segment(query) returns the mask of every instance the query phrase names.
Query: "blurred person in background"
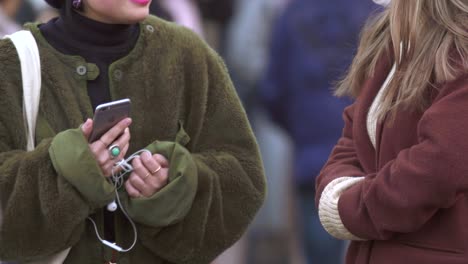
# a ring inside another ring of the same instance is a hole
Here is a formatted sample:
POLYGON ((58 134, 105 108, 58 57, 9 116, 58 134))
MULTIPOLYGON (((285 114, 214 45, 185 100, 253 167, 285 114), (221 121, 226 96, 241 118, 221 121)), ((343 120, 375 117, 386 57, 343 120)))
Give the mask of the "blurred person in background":
POLYGON ((19 9, 22 2, 21 0, 0 0, 0 38, 1 38, 5 35, 7 35, 15 32, 16 31, 20 30, 21 28, 19 24, 15 22, 15 17, 19 9))
POLYGON ((340 239, 352 240, 346 255, 346 264, 383 264, 406 263, 443 264, 466 264, 468 259, 468 179, 467 175, 468 131, 468 0, 392 0, 387 8, 371 20, 363 29, 359 49, 347 74, 337 86, 335 93, 340 96, 353 96, 357 100, 342 113, 345 122, 342 135, 317 180, 316 202, 322 224, 330 234, 340 239))
POLYGON ((44 23, 55 17, 59 15, 56 9, 55 9, 51 7, 43 0, 28 0, 24 2, 28 4, 23 5, 22 9, 24 9, 24 17, 20 20, 25 22, 34 21, 42 23, 44 23), (33 12, 31 13, 29 18, 27 15, 28 10, 33 12))
POLYGON ((150 4, 149 10, 151 14, 168 21, 173 21, 173 19, 169 12, 164 8, 160 0, 152 0, 150 4))
POLYGON ((150 6, 150 12, 157 16, 184 26, 190 29, 196 33, 201 37, 203 37, 203 23, 200 9, 197 2, 193 0, 153 0, 150 6))
MULTIPOLYGON (((58 16, 58 12, 53 8, 48 5, 42 0, 0 0, 0 2, 7 2, 14 3, 13 5, 16 9, 13 16, 11 17, 13 21, 19 25, 22 25, 29 22, 41 22, 43 23, 48 21, 52 18, 58 16)), ((0 28, 2 27, 2 23, 0 23, 0 28)))
POLYGON ((229 22, 234 12, 234 6, 238 0, 193 0, 197 3, 201 11, 204 18, 208 20, 216 21, 218 23, 224 28, 229 22))
MULTIPOLYGON (((268 180, 269 195, 249 231, 243 239, 219 258, 216 263, 225 264, 253 263, 257 264, 264 263, 288 263, 289 241, 288 237, 289 219, 287 212, 288 208, 288 188, 287 177, 288 165, 285 161, 289 155, 289 143, 282 132, 270 123, 263 113, 260 105, 258 105, 256 96, 259 82, 262 77, 266 67, 270 45, 272 23, 282 11, 287 0, 238 0, 233 2, 233 12, 231 20, 227 22, 223 54, 238 93, 249 116, 259 143, 268 180)), ((230 5, 224 7, 226 11, 230 5)))
POLYGON ((342 127, 341 112, 351 101, 334 98, 331 91, 333 80, 344 73, 354 54, 360 29, 375 6, 370 1, 354 0, 292 0, 276 22, 273 33, 268 68, 259 90, 259 98, 268 111, 272 119, 289 134, 294 144, 293 166, 295 199, 298 212, 298 220, 302 230, 303 251, 309 264, 337 264, 342 262, 344 243, 326 233, 320 223, 317 211, 314 206, 315 188, 315 178, 326 161, 341 132, 342 127))
POLYGON ((226 30, 226 39, 224 55, 232 76, 237 85, 236 88, 245 107, 249 110, 256 105, 257 90, 258 84, 264 73, 268 60, 270 47, 272 26, 275 19, 289 0, 237 0, 235 3, 235 13, 226 30))
POLYGON ((191 0, 196 2, 198 6, 201 13, 203 22, 204 34, 205 38, 210 45, 222 55, 224 54, 226 35, 227 26, 231 20, 234 13, 234 6, 237 0, 191 0))

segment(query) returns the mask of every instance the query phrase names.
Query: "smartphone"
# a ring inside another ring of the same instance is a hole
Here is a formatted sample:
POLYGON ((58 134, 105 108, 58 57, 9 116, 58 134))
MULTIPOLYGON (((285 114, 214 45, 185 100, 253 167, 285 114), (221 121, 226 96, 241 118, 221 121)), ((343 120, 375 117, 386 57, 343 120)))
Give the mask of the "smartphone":
POLYGON ((121 100, 114 101, 107 103, 101 104, 96 107, 93 119, 93 130, 89 138, 89 142, 93 142, 102 137, 105 133, 119 122, 124 119, 130 116, 130 109, 131 103, 130 99, 126 98, 121 100))

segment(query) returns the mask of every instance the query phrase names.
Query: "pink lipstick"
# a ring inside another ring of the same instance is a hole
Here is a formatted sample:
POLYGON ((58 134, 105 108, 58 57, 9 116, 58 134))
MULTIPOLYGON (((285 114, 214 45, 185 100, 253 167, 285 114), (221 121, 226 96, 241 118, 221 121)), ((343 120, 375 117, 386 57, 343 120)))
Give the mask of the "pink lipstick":
POLYGON ((139 5, 146 5, 152 0, 129 0, 139 5))

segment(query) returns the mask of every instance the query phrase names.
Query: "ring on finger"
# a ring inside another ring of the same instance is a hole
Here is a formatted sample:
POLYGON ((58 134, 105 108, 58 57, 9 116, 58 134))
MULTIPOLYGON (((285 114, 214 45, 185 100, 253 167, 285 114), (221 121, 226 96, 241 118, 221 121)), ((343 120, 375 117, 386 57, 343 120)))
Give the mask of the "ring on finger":
POLYGON ((109 153, 111 157, 111 159, 115 159, 121 152, 121 150, 119 146, 115 144, 111 146, 108 149, 109 153))
POLYGON ((144 180, 150 176, 152 174, 148 172, 143 178, 144 180))
POLYGON ((160 171, 162 167, 160 165, 157 169, 150 173, 153 175, 159 171, 159 169, 160 171))

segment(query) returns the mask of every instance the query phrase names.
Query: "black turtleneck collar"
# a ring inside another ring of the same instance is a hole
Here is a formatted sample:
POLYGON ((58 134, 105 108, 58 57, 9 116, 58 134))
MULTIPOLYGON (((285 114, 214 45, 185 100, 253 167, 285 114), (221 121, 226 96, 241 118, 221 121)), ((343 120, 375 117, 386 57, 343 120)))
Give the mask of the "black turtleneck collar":
POLYGON ((130 53, 137 41, 139 36, 139 24, 129 25, 106 24, 92 20, 78 13, 67 7, 63 7, 58 18, 53 19, 46 23, 39 26, 41 32, 45 38, 55 49, 64 54, 69 55, 81 56, 86 62, 95 64, 99 69, 100 74, 93 80, 89 80, 87 84, 88 94, 94 107, 102 103, 111 101, 110 91, 109 86, 110 82, 108 77, 110 64, 130 53))
POLYGON ((96 59, 110 63, 124 56, 129 53, 137 41, 139 33, 138 24, 131 25, 119 24, 106 24, 92 20, 72 10, 66 10, 64 7, 60 12, 60 16, 40 26, 40 30, 49 43, 61 52, 70 55, 79 55, 85 58, 89 62, 97 63, 96 59))

